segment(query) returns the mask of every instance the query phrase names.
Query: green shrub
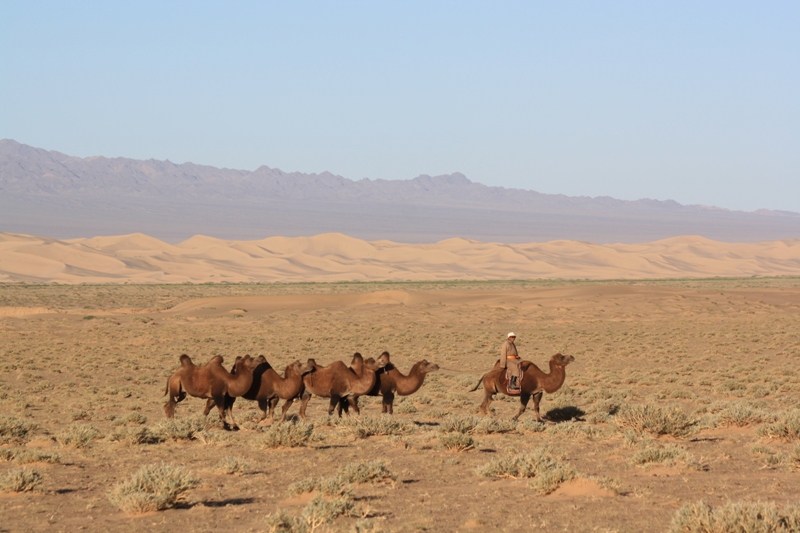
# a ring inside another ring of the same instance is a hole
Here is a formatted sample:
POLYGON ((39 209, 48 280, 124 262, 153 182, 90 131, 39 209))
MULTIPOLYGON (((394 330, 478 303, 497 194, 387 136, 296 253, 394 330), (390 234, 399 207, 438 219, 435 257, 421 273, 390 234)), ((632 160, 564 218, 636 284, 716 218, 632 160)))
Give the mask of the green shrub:
POLYGON ((655 435, 670 435, 676 437, 686 437, 695 431, 696 421, 692 419, 681 409, 677 407, 664 408, 654 404, 629 404, 621 407, 615 418, 616 425, 624 430, 632 430, 640 434, 645 432, 655 435))
POLYGON ((72 424, 56 434, 55 438, 58 443, 65 447, 80 448, 85 448, 91 445, 92 441, 100 436, 100 431, 88 424, 72 424))
POLYGON ((313 434, 314 426, 303 421, 299 421, 293 420, 276 423, 264 430, 263 436, 260 440, 260 444, 269 448, 288 447, 297 447, 306 446, 311 442, 313 434))
POLYGON ((686 504, 677 511, 668 533, 794 533, 800 530, 800 506, 795 505, 779 510, 773 503, 747 502, 729 503, 715 510, 701 501, 696 503, 686 504))
POLYGON ((109 496, 110 500, 122 510, 131 513, 140 513, 161 510, 174 507, 181 498, 185 492, 199 485, 199 479, 182 467, 162 463, 144 466, 129 479, 115 486, 109 496))
POLYGON ((42 476, 37 471, 23 467, 10 470, 0 477, 0 490, 8 492, 26 492, 39 491, 42 480, 42 476))
POLYGON ((561 483, 575 478, 577 474, 571 466, 556 459, 545 448, 537 448, 528 452, 502 457, 491 461, 477 470, 479 475, 486 477, 533 478, 529 485, 543 494, 547 494, 555 490, 561 483))

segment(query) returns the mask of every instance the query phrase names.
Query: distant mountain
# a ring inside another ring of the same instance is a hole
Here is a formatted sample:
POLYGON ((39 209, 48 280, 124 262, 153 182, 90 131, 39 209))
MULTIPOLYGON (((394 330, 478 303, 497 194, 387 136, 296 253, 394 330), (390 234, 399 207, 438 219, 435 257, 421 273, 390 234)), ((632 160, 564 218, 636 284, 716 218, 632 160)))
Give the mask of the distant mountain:
POLYGON ((728 242, 767 241, 800 237, 800 214, 775 211, 741 212, 702 206, 685 206, 673 201, 642 200, 624 201, 606 197, 572 197, 481 185, 458 173, 433 177, 424 175, 408 180, 352 180, 326 172, 319 174, 289 173, 263 166, 254 171, 223 169, 189 163, 100 157, 78 158, 21 144, 11 140, 0 140, 0 231, 45 235, 60 238, 143 232, 175 243, 197 233, 228 239, 259 239, 275 235, 294 236, 339 232, 363 239, 387 239, 399 242, 433 242, 453 237, 502 242, 528 242, 564 239, 597 242, 644 242, 690 234, 728 242))

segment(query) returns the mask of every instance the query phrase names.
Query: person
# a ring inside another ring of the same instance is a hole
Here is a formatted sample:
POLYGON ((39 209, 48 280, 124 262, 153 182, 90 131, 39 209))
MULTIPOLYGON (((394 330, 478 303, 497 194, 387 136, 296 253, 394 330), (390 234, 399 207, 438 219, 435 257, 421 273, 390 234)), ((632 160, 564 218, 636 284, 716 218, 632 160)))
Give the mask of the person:
POLYGON ((505 368, 509 377, 508 386, 509 391, 519 391, 521 386, 521 377, 520 358, 515 344, 516 334, 510 331, 507 336, 507 340, 502 344, 500 357, 502 367, 505 368))

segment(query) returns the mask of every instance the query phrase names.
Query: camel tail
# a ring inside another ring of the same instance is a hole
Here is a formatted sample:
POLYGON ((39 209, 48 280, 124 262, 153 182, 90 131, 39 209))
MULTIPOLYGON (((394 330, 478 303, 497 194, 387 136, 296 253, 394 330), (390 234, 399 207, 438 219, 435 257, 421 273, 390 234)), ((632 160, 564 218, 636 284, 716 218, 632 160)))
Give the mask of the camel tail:
POLYGON ((470 390, 470 392, 474 392, 475 391, 481 386, 486 375, 483 375, 478 382, 475 386, 475 387, 470 390))

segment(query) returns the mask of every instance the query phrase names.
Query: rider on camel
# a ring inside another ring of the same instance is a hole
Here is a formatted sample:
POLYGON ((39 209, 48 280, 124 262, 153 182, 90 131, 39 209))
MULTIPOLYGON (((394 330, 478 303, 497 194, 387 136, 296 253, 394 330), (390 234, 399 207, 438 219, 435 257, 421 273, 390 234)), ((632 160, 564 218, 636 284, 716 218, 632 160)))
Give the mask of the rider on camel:
POLYGON ((501 347, 500 360, 502 367, 506 369, 509 377, 507 387, 510 392, 516 392, 521 390, 521 375, 520 360, 515 343, 516 335, 512 332, 507 334, 507 339, 501 347))

